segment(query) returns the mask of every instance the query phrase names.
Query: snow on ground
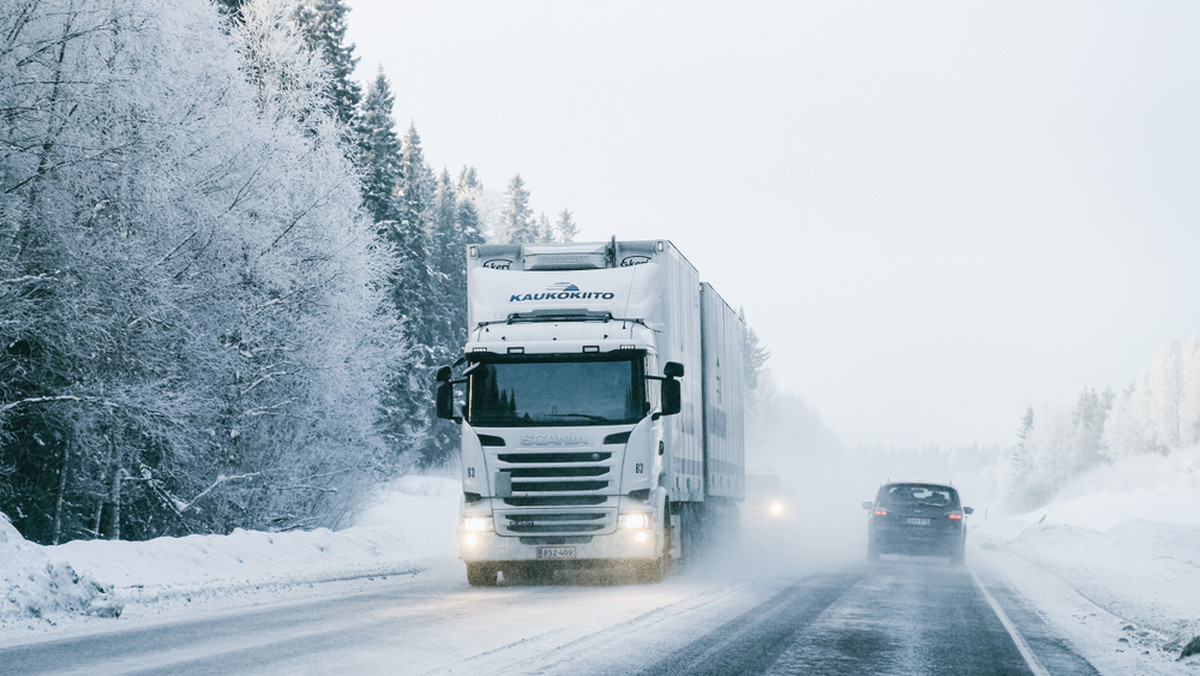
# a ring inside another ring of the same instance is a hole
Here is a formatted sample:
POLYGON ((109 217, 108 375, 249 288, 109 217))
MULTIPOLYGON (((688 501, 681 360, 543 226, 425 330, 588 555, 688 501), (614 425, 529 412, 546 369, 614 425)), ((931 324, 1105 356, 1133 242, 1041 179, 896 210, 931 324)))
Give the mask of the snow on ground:
POLYGON ((974 519, 970 529, 972 542, 983 549, 983 563, 1035 601, 1044 614, 1082 641, 1090 631, 1100 652, 1166 650, 1176 655, 1200 632, 1200 448, 1166 457, 1147 456, 1126 460, 1077 480, 1061 492, 1072 497, 1022 515, 984 520, 974 519), (1104 611, 1093 618, 1086 610, 1088 603, 1104 611), (1052 584, 1071 590, 1078 603, 1052 584))
MULTIPOLYGON (((0 524, 0 644, 28 641, 44 634, 96 630, 248 605, 299 598, 380 576, 449 574, 458 576, 455 528, 460 487, 456 478, 407 477, 381 492, 380 502, 348 530, 279 533, 237 531, 229 536, 193 536, 140 542, 84 541, 49 547, 27 543, 3 517, 0 524)), ((1200 451, 1127 461, 1083 478, 1062 490, 1068 498, 1024 515, 984 518, 977 512, 971 522, 972 565, 1008 581, 1075 642, 1103 673, 1138 671, 1138 656, 1153 653, 1158 663, 1168 663, 1200 631, 1200 451)), ((1200 655, 1186 661, 1193 668, 1200 664, 1200 655)))
POLYGON ((420 573, 432 567, 452 565, 457 556, 455 533, 460 486, 457 479, 406 477, 382 491, 380 501, 351 528, 335 532, 326 529, 279 533, 236 531, 228 536, 198 535, 138 542, 114 541, 76 541, 56 546, 41 546, 25 541, 6 518, 0 520, 0 644, 26 640, 40 634, 111 627, 116 614, 122 622, 156 619, 301 596, 316 583, 361 580, 371 577, 420 573))

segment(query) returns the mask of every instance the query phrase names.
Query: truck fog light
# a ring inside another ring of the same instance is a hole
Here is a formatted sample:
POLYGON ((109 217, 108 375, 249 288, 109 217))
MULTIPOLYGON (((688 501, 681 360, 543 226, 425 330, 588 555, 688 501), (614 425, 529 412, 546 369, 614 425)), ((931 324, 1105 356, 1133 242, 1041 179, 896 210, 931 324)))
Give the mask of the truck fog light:
POLYGON ((624 529, 642 529, 649 528, 651 523, 651 515, 646 513, 629 513, 620 515, 619 520, 620 527, 624 529))
POLYGON ((474 546, 478 544, 479 540, 478 536, 474 534, 468 534, 463 537, 463 543, 468 546, 474 546))
POLYGON ((647 541, 648 537, 648 533, 645 531, 639 531, 634 535, 636 542, 643 542, 647 541))
POLYGON ((461 530, 466 533, 490 532, 494 531, 494 518, 489 516, 483 517, 463 517, 461 524, 461 530))

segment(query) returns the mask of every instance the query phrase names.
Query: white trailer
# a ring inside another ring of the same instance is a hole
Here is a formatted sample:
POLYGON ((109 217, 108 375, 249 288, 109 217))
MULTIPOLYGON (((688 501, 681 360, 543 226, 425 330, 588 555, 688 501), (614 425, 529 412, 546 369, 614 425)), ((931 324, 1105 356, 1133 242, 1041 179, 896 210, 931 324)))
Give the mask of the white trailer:
POLYGON ((459 545, 471 585, 496 585, 500 571, 508 581, 563 567, 607 565, 632 567, 643 580, 660 580, 674 561, 689 559, 718 524, 734 524, 744 492, 743 322, 668 240, 616 241, 605 243, 471 245, 468 249, 468 316, 471 334, 462 359, 438 372, 438 416, 460 423, 463 492, 459 545))

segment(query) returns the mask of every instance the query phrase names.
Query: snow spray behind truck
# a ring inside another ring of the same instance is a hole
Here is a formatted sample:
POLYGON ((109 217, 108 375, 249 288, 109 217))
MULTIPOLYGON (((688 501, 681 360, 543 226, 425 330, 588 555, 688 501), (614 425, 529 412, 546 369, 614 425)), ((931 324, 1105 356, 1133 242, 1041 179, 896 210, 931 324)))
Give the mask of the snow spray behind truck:
POLYGON ((616 241, 604 243, 470 245, 467 252, 469 337, 462 360, 438 370, 437 413, 461 425, 462 498, 459 545, 470 585, 495 585, 502 570, 506 581, 535 576, 560 567, 609 566, 632 570, 641 580, 659 581, 674 561, 691 559, 714 532, 736 522, 738 505, 744 495, 743 321, 668 240, 616 241))

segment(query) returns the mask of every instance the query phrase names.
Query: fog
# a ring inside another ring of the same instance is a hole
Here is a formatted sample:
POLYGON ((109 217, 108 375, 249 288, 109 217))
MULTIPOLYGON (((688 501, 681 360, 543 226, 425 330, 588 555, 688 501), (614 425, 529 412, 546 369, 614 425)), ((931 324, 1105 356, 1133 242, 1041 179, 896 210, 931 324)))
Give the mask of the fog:
POLYGON ((669 238, 749 321, 766 344, 781 389, 803 396, 849 446, 1010 445, 1026 406, 1073 399, 1083 387, 1119 389, 1129 385, 1166 339, 1194 333, 1200 286, 1191 258, 1200 247, 1200 127, 1194 75, 1200 56, 1200 6, 1111 2, 1048 4, 701 2, 517 3, 350 0, 349 31, 364 82, 382 67, 394 86, 398 126, 416 125, 434 168, 472 166, 501 200, 507 180, 519 173, 530 191, 532 208, 553 218, 564 206, 573 212, 583 240, 669 238))

